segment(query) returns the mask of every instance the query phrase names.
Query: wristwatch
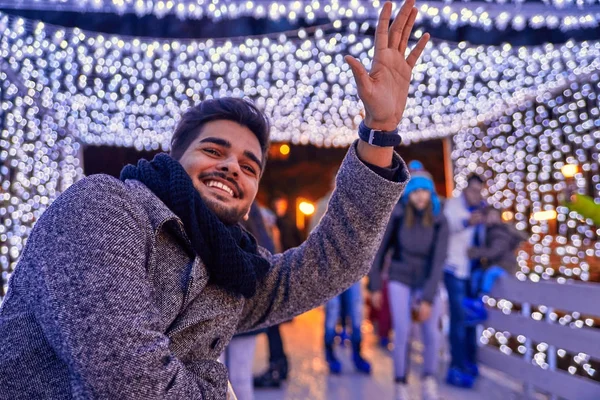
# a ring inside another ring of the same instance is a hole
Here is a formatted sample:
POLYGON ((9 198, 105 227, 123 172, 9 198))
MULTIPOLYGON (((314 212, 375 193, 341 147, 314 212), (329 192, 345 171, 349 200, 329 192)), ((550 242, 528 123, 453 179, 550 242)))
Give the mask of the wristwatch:
POLYGON ((402 138, 399 134, 399 129, 397 128, 392 131, 386 131, 371 129, 365 125, 364 121, 362 121, 359 126, 359 135, 360 139, 372 145, 380 147, 394 147, 398 145, 402 142, 402 138))

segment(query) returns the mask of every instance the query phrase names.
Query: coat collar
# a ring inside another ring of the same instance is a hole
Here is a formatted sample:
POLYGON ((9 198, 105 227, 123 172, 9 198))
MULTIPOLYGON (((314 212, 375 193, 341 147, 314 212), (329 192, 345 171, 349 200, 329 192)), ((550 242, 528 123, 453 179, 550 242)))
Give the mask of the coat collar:
POLYGON ((141 182, 133 179, 126 179, 125 185, 139 201, 140 205, 144 208, 148 216, 151 225, 154 232, 161 230, 166 230, 171 232, 180 238, 185 249, 192 258, 196 255, 190 239, 185 231, 185 228, 180 218, 168 208, 164 202, 159 198, 145 185, 141 182))
POLYGON ((133 179, 127 179, 125 182, 125 186, 131 191, 135 198, 139 200, 140 204, 146 211, 153 229, 157 231, 166 221, 173 221, 179 224, 183 229, 183 224, 179 218, 145 185, 141 182, 133 179))

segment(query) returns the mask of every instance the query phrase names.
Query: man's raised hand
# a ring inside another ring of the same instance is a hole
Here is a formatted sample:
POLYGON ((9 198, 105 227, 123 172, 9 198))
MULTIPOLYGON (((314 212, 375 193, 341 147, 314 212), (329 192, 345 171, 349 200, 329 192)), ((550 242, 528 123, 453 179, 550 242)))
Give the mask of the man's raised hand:
POLYGON ((392 2, 386 2, 380 14, 375 36, 374 56, 370 73, 368 72, 360 61, 350 55, 345 58, 352 70, 357 84, 358 94, 365 107, 365 123, 369 128, 387 131, 393 131, 398 125, 405 110, 412 71, 430 37, 427 33, 422 36, 414 48, 406 58, 405 54, 408 42, 418 11, 414 6, 416 0, 407 0, 400 10, 391 26, 390 21, 392 13, 392 2))

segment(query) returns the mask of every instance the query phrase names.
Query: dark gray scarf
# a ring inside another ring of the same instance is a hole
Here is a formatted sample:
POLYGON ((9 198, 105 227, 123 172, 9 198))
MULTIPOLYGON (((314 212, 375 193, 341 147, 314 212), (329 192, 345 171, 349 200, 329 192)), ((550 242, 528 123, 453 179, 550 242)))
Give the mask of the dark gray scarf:
POLYGON ((181 164, 166 154, 160 153, 151 162, 141 159, 136 166, 128 165, 121 172, 120 180, 134 179, 143 183, 180 218, 195 251, 205 264, 209 272, 210 280, 231 293, 249 298, 255 294, 257 285, 267 273, 270 267, 269 262, 259 254, 256 239, 238 224, 230 226, 223 223, 206 205, 195 188, 191 179, 181 164))

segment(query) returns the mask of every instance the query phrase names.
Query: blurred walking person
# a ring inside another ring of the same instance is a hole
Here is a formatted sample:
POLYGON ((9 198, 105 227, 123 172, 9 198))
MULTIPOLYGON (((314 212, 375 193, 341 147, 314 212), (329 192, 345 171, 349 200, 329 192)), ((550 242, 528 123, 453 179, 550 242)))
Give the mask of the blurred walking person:
POLYGON ((468 249, 481 246, 485 241, 486 228, 485 223, 485 216, 486 204, 482 196, 483 182, 482 178, 476 175, 472 175, 467 178, 467 186, 460 196, 447 200, 444 209, 450 231, 448 249, 444 279, 448 294, 450 314, 450 335, 451 361, 446 381, 453 386, 469 388, 473 386, 475 380, 478 375, 476 326, 467 321, 467 310, 464 305, 466 299, 474 296, 471 285, 471 274, 480 267, 480 260, 469 258, 468 249))
MULTIPOLYGON (((288 360, 285 352, 280 330, 281 323, 267 328, 266 332, 268 340, 269 354, 269 367, 265 372, 254 378, 254 386, 257 388, 277 388, 281 386, 281 383, 287 379, 289 368, 288 360)), ((281 194, 277 194, 272 203, 276 218, 275 222, 279 238, 279 243, 274 244, 282 252, 300 245, 303 240, 289 212, 289 206, 287 198, 281 194)))
MULTIPOLYGON (((227 367, 231 384, 238 400, 253 400, 254 396, 252 371, 253 367, 257 335, 265 330, 261 330, 242 334, 234 336, 222 355, 221 360, 227 367)), ((256 239, 258 244, 266 249, 271 253, 275 253, 275 245, 273 239, 269 233, 271 228, 263 217, 263 213, 258 203, 254 202, 252 205, 247 217, 241 223, 256 239)))
POLYGON ((528 239, 527 235, 524 231, 519 231, 512 223, 502 221, 502 212, 495 208, 490 207, 486 212, 485 221, 486 229, 485 242, 476 247, 469 248, 468 253, 469 257, 473 260, 479 261, 481 268, 472 273, 472 290, 479 300, 481 295, 488 294, 492 288, 495 280, 501 276, 506 275, 513 276, 518 266, 517 262, 516 251, 520 244, 528 239))
POLYGON ((369 288, 372 293, 372 300, 374 307, 381 307, 382 270, 390 252, 391 260, 389 267, 389 299, 393 328, 395 333, 393 355, 395 382, 395 400, 409 400, 407 385, 408 365, 410 350, 408 341, 412 321, 420 322, 422 326, 424 353, 422 388, 423 400, 440 400, 436 377, 438 365, 441 335, 439 329, 439 320, 441 313, 441 304, 439 296, 439 285, 443 274, 448 242, 448 226, 431 176, 419 161, 413 161, 408 165, 412 177, 392 215, 369 277, 369 288))
MULTIPOLYGON (((350 338, 352 345, 352 360, 357 371, 366 374, 371 373, 371 366, 369 362, 364 359, 361 353, 362 342, 361 323, 362 325, 364 306, 361 283, 357 282, 344 292, 328 301, 325 305, 325 320, 324 333, 325 354, 329 369, 331 374, 338 374, 342 372, 342 365, 335 354, 334 347, 334 341, 336 334, 336 326, 340 320, 342 328, 341 339, 343 344, 346 326, 346 317, 350 318, 351 334, 350 338)), ((327 209, 329 201, 333 193, 335 186, 335 180, 331 179, 331 189, 317 204, 316 209, 309 226, 310 231, 314 230, 327 209)))

